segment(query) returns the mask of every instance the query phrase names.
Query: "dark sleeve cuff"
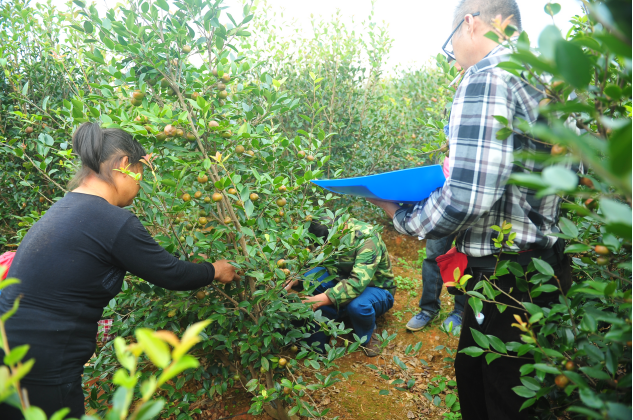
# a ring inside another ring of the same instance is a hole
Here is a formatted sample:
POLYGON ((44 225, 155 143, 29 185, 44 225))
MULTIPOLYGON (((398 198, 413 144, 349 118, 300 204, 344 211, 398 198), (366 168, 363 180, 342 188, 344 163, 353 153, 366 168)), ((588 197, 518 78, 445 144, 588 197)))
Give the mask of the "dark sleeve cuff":
POLYGON ((208 279, 207 285, 211 284, 214 280, 215 276, 215 268, 212 263, 206 262, 203 263, 203 265, 207 268, 208 274, 207 280, 208 279))

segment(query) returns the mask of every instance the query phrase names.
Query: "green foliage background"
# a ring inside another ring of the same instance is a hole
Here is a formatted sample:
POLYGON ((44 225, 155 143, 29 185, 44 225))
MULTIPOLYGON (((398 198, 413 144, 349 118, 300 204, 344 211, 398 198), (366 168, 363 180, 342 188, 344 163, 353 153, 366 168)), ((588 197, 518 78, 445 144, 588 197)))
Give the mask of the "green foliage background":
MULTIPOLYGON (((320 355, 303 343, 306 321, 320 321, 335 334, 343 333, 341 326, 320 318, 281 288, 285 280, 328 261, 346 248, 348 235, 342 226, 323 243, 312 244, 306 230, 310 219, 335 209, 346 218, 350 211, 366 218, 380 218, 366 203, 333 196, 311 186, 310 179, 360 175, 441 162, 446 139, 443 132, 455 87, 446 87, 458 74, 441 56, 421 68, 383 72, 392 39, 372 14, 354 27, 341 23, 340 16, 313 21, 311 35, 281 38, 279 28, 299 34, 299 29, 267 8, 246 3, 241 17, 225 17, 221 1, 186 0, 173 2, 134 0, 100 15, 95 8, 76 0, 62 9, 16 0, 0 5, 0 201, 0 248, 13 250, 29 228, 52 203, 64 196, 67 183, 78 166, 69 144, 74 127, 91 119, 131 132, 153 156, 133 210, 164 247, 187 258, 228 258, 237 261, 245 279, 237 285, 197 292, 169 292, 131 277, 103 315, 115 319, 114 332, 129 337, 137 326, 179 332, 200 320, 212 320, 192 354, 201 360, 201 367, 185 371, 175 382, 162 387, 169 399, 163 414, 190 418, 189 404, 198 399, 224 393, 237 381, 253 394, 252 414, 265 410, 279 419, 296 413, 314 417, 327 416, 310 405, 309 393, 348 376, 336 370, 335 359, 360 348, 360 340, 320 355), (299 364, 314 371, 317 382, 309 383, 294 374, 299 364), (204 386, 194 394, 182 386, 194 378, 204 386), (167 125, 183 130, 181 135, 166 136, 167 125), (222 193, 221 202, 204 201, 214 193, 222 193), (130 99, 137 90, 144 97, 134 104, 130 99), (290 361, 285 367, 278 364, 282 356, 290 361)), ((550 26, 538 36, 538 51, 530 49, 526 33, 510 43, 505 28, 497 27, 496 39, 511 44, 514 59, 503 67, 545 91, 548 98, 540 104, 543 123, 530 128, 520 121, 505 121, 498 137, 500 142, 519 129, 563 151, 537 157, 549 166, 543 174, 516 173, 511 182, 566 197, 560 235, 569 242, 566 252, 573 256, 575 285, 554 309, 526 305, 525 342, 512 344, 484 336, 469 353, 492 362, 510 351, 533 354, 536 362, 524 370, 523 386, 516 390, 541 417, 631 418, 631 1, 586 2, 587 15, 576 17, 567 35, 550 26), (571 160, 589 169, 580 185, 578 176, 559 164, 571 160), (554 384, 561 375, 569 379, 563 388, 554 384), (574 360, 574 370, 561 367, 574 360)), ((104 344, 85 379, 98 378, 106 394, 104 399, 91 398, 92 407, 102 410, 114 390, 111 380, 117 363, 111 342, 104 344)), ((469 301, 474 308, 497 296, 492 288, 481 283, 469 301)), ((550 268, 537 262, 528 269, 539 271, 541 283, 551 278, 550 268)), ((551 285, 530 284, 535 295, 551 285)), ((142 379, 148 379, 151 371, 140 362, 142 379)), ((552 3, 544 12, 555 14, 561 7, 552 3)))

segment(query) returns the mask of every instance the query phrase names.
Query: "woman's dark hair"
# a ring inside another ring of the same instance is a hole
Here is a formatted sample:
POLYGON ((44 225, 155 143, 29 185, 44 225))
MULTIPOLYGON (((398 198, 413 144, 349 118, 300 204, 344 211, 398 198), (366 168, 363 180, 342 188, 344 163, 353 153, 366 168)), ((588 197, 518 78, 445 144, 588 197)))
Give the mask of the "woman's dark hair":
POLYGON ((120 129, 102 129, 98 123, 85 122, 78 127, 73 136, 73 150, 80 158, 83 166, 70 182, 68 188, 72 190, 80 186, 89 174, 94 172, 100 179, 113 185, 112 171, 118 166, 122 158, 127 156, 130 166, 135 166, 146 153, 143 147, 128 133, 120 129))

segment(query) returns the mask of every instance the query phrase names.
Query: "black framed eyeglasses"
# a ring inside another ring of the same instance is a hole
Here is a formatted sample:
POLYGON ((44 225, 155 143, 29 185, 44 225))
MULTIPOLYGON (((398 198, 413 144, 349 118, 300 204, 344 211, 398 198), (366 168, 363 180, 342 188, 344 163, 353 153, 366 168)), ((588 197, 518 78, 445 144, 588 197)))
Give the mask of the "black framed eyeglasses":
MULTIPOLYGON (((456 27, 451 33, 445 43, 443 44, 442 49, 447 56, 449 62, 450 62, 456 59, 455 58, 452 47, 452 38, 455 33, 461 26, 465 19, 464 17, 456 27)), ((481 12, 477 12, 472 14, 473 17, 479 16, 481 12)))

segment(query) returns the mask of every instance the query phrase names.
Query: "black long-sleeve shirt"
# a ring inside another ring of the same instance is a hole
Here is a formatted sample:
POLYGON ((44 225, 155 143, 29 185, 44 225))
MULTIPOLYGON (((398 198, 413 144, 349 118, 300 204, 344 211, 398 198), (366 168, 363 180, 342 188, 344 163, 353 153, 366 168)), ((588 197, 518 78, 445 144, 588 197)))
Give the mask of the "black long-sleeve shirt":
POLYGON ((211 263, 196 264, 178 260, 164 249, 152 238, 136 216, 126 210, 110 204, 101 197, 78 193, 70 193, 51 207, 41 219, 28 232, 19 247, 7 276, 18 278, 22 283, 6 287, 0 296, 0 314, 11 309, 16 296, 23 295, 18 311, 6 322, 6 331, 11 348, 27 343, 31 347, 24 361, 35 357, 34 367, 22 382, 45 385, 58 385, 76 380, 83 372, 83 367, 95 350, 98 321, 102 315, 103 309, 121 289, 124 276, 127 271, 153 284, 172 290, 191 290, 211 284, 216 274, 211 263))

